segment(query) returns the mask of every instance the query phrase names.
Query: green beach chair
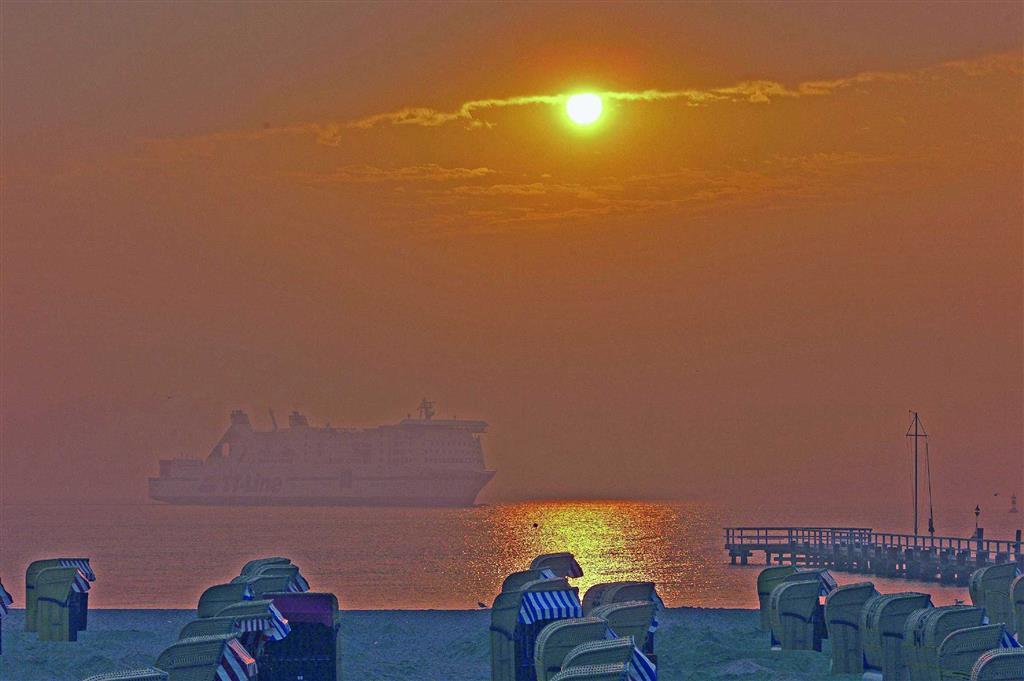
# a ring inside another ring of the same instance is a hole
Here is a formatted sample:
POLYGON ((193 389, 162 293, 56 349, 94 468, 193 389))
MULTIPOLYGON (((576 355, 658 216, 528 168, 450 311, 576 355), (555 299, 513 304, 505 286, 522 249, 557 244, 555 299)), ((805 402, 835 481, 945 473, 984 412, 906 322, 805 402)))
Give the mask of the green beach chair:
POLYGON ((910 681, 939 681, 938 647, 949 634, 958 629, 981 626, 984 615, 983 609, 970 606, 954 605, 918 610, 911 614, 905 626, 903 645, 903 659, 908 668, 910 681))
POLYGON ((1024 678, 1024 647, 1014 649, 1005 649, 991 650, 982 654, 971 670, 970 681, 1019 681, 1024 678))
POLYGON ((610 665, 582 666, 574 666, 551 677, 550 681, 628 681, 628 671, 626 666, 621 664, 612 664, 610 665))
POLYGON ((1002 623, 992 624, 955 630, 946 636, 937 650, 939 677, 940 681, 963 681, 969 679, 972 669, 983 653, 1000 647, 1003 639, 1005 628, 1002 623))
POLYGON ((168 675, 165 671, 152 667, 146 667, 116 672, 104 673, 87 677, 82 681, 168 681, 168 675))
POLYGON ((584 571, 571 552, 559 552, 538 555, 531 563, 530 569, 541 569, 545 568, 550 569, 555 573, 556 577, 571 578, 583 577, 584 571))
POLYGON ((1011 595, 1014 613, 1015 630, 1024 643, 1024 574, 1014 579, 1011 585, 1011 595))
POLYGON ((865 603, 879 593, 871 582, 862 582, 839 587, 827 596, 824 607, 824 619, 831 645, 831 674, 858 674, 863 672, 863 659, 861 647, 860 614, 865 603))
POLYGON ((222 678, 251 680, 257 678, 255 659, 233 635, 211 635, 180 640, 165 649, 157 658, 155 666, 167 672, 169 681, 217 681, 222 678))
POLYGON ((90 585, 85 576, 77 567, 50 567, 39 571, 35 577, 34 591, 36 602, 36 630, 40 641, 58 641, 73 642, 77 640, 79 613, 74 612, 80 602, 75 598, 75 594, 86 592, 90 585))
POLYGON ((887 681, 899 681, 906 677, 907 670, 903 660, 903 648, 902 644, 907 620, 914 611, 931 607, 931 599, 928 594, 915 592, 904 592, 875 596, 867 601, 862 609, 859 624, 864 657, 865 677, 871 676, 877 678, 879 674, 887 681))
POLYGON ((575 667, 614 664, 628 664, 632 656, 635 644, 632 638, 615 638, 582 643, 574 648, 566 655, 562 665, 562 671, 575 667))
POLYGON ((201 594, 197 609, 197 614, 199 618, 212 617, 228 605, 246 600, 255 600, 255 593, 249 581, 241 581, 228 584, 220 584, 209 587, 201 594))
POLYGON ((608 627, 618 638, 631 638, 642 643, 646 638, 653 622, 656 610, 656 604, 650 600, 638 600, 604 604, 593 609, 590 616, 604 619, 608 623, 608 627))
POLYGON ((550 677, 560 672, 567 654, 581 643, 604 640, 608 624, 600 617, 586 617, 557 620, 544 627, 536 638, 534 653, 534 664, 537 681, 548 681, 550 677))
POLYGON ((256 571, 259 567, 272 564, 283 565, 291 564, 291 559, 284 557, 265 557, 251 560, 244 565, 240 573, 243 576, 256 571))
POLYGON ((973 604, 984 608, 991 623, 1004 623, 1011 635, 1015 632, 1015 621, 1013 603, 1011 599, 1011 586, 1013 582, 1019 575, 1019 570, 1016 563, 1004 563, 987 566, 979 569, 971 574, 969 589, 973 604))
POLYGON ((33 632, 36 631, 36 596, 35 587, 37 576, 42 570, 61 566, 59 559, 44 559, 31 562, 26 570, 25 579, 25 631, 33 632))
POLYGON ((821 642, 825 632, 824 620, 820 603, 820 584, 817 578, 797 581, 784 581, 773 589, 769 601, 772 643, 784 650, 810 650, 821 651, 821 642))
POLYGON ((490 638, 492 681, 516 681, 518 668, 533 668, 533 645, 536 637, 545 624, 555 620, 582 616, 582 608, 578 601, 578 590, 562 578, 540 580, 524 584, 520 590, 499 593, 491 608, 490 638), (543 619, 535 619, 531 603, 541 596, 530 596, 542 592, 546 598, 556 599, 567 607, 556 612, 540 614, 549 616, 543 619), (574 599, 576 608, 569 607, 574 599))
POLYGON ((757 581, 757 589, 760 613, 760 623, 762 631, 769 631, 771 627, 771 621, 769 609, 769 602, 771 591, 787 577, 795 573, 797 569, 793 566, 772 566, 764 569, 759 573, 757 581))

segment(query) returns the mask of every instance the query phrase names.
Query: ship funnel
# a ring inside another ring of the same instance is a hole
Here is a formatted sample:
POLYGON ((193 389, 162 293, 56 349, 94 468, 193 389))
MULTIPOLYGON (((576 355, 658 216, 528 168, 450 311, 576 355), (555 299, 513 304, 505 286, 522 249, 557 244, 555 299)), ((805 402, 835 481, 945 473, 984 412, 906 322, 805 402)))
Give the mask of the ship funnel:
POLYGON ((289 428, 306 427, 309 425, 306 417, 297 411, 293 411, 289 416, 289 428))
POLYGON ((233 410, 230 415, 230 422, 232 426, 237 426, 252 427, 248 416, 243 410, 233 410))

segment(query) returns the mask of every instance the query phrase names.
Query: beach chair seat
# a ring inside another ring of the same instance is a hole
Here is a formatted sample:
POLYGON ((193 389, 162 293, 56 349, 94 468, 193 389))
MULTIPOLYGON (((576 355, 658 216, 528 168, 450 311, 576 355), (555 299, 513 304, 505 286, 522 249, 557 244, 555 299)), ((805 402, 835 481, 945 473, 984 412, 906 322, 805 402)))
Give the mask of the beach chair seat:
POLYGON ((909 681, 939 681, 938 648, 947 635, 958 629, 978 626, 983 623, 984 611, 980 608, 962 605, 954 605, 919 610, 912 613, 906 622, 903 641, 903 658, 909 672, 909 681))
POLYGON ((974 605, 985 609, 990 622, 1005 624, 1010 634, 1016 633, 1015 620, 1011 589, 1013 581, 1021 574, 1016 563, 1002 563, 984 567, 973 572, 970 578, 969 591, 974 605))
POLYGON ((796 572, 796 566, 772 566, 764 569, 758 574, 757 586, 760 614, 760 623, 762 631, 768 631, 771 627, 769 604, 770 595, 773 589, 781 583, 787 577, 796 572))
POLYGON ((824 633, 824 619, 820 600, 820 589, 817 580, 810 579, 802 581, 784 581, 772 591, 769 603, 772 644, 784 650, 810 650, 821 651, 821 643, 824 633))
POLYGON ((168 681, 168 675, 165 671, 152 667, 147 667, 121 671, 98 674, 86 678, 82 681, 168 681))
POLYGON ((932 607, 930 596, 924 593, 911 592, 878 595, 868 600, 862 607, 859 624, 866 679, 870 675, 876 678, 880 675, 887 681, 897 681, 906 675, 906 666, 903 660, 903 648, 902 644, 907 620, 914 611, 932 607))
POLYGON ((577 589, 569 585, 564 578, 538 580, 524 584, 519 590, 499 593, 491 609, 490 638, 492 681, 531 681, 535 675, 534 654, 535 641, 543 628, 552 621, 582 617, 582 607, 579 601, 577 589))
POLYGON ((537 580, 558 578, 554 571, 548 568, 541 569, 531 569, 510 573, 503 581, 501 591, 512 591, 519 590, 523 585, 537 580))
POLYGON ((963 681, 970 678, 971 670, 984 652, 1001 647, 1006 630, 1002 623, 959 629, 948 634, 939 646, 937 651, 939 675, 940 681, 963 681))
POLYGON ((246 600, 255 600, 255 593, 251 584, 247 580, 228 584, 215 585, 206 589, 201 595, 198 603, 197 614, 200 618, 215 616, 220 610, 229 605, 246 600))
POLYGON ((291 559, 284 557, 264 557, 248 561, 243 567, 240 573, 243 576, 254 572, 262 566, 271 564, 284 565, 291 564, 291 559))
POLYGON ((556 577, 569 578, 575 578, 582 577, 584 573, 582 568, 571 552, 557 552, 555 553, 542 554, 538 556, 531 562, 530 569, 541 569, 546 568, 550 569, 555 573, 556 577))
POLYGON ((1015 629, 1022 642, 1024 642, 1024 574, 1015 578, 1011 584, 1011 597, 1013 606, 1015 629))
POLYGON ((552 676, 560 671, 567 654, 581 643, 604 640, 608 625, 606 621, 598 616, 557 620, 546 625, 537 636, 534 649, 534 657, 535 677, 537 681, 547 681, 552 676))
POLYGON ((563 671, 572 667, 614 664, 628 664, 633 654, 635 643, 631 637, 599 640, 581 643, 567 653, 562 664, 563 671))
POLYGON ((1010 649, 999 649, 987 651, 980 656, 971 671, 970 681, 1019 681, 1024 678, 1024 648, 1012 648, 1010 649))
POLYGON ((172 644, 159 655, 155 663, 156 667, 168 673, 168 681, 218 681, 225 679, 248 681, 257 678, 257 668, 255 659, 238 640, 235 636, 229 634, 205 636, 183 639, 172 644))
POLYGON ((265 635, 257 657, 260 673, 260 681, 292 681, 300 678, 306 681, 334 681, 340 672, 337 666, 339 622, 337 597, 331 593, 301 592, 264 593, 264 598, 271 600, 274 607, 287 622, 289 632, 282 638, 269 637, 265 635))
POLYGON ((36 602, 36 630, 41 641, 76 641, 79 629, 77 625, 79 615, 75 612, 81 605, 81 601, 74 599, 73 594, 89 590, 90 584, 85 575, 77 567, 49 567, 36 573, 34 591, 36 602))
POLYGON ((846 674, 861 673, 863 669, 863 658, 861 649, 860 614, 865 603, 879 593, 871 582, 862 582, 842 586, 831 592, 826 598, 823 614, 826 628, 831 644, 831 674, 846 674))
POLYGON ((552 677, 549 681, 628 681, 628 671, 626 666, 621 664, 611 664, 612 665, 576 666, 560 672, 552 677))
POLYGON ((590 616, 602 618, 607 621, 608 627, 617 637, 624 638, 631 637, 635 641, 643 642, 650 632, 655 616, 657 605, 652 601, 648 600, 610 603, 595 607, 590 616))

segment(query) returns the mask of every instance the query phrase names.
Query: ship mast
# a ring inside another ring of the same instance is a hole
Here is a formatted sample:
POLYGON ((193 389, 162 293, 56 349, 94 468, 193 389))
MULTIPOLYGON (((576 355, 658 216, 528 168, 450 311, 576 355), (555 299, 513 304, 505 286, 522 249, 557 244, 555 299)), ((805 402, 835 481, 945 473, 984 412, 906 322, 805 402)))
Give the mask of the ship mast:
POLYGON ((433 402, 423 398, 419 406, 419 412, 422 419, 427 420, 431 420, 434 414, 433 402))
MULTIPOLYGON (((911 410, 912 418, 912 423, 905 436, 914 439, 914 488, 913 493, 914 515, 914 535, 918 535, 919 527, 918 511, 919 505, 919 468, 918 464, 919 456, 919 438, 927 438, 927 435, 920 420, 918 412, 911 410)), ((929 487, 930 485, 930 460, 929 462, 929 487)))

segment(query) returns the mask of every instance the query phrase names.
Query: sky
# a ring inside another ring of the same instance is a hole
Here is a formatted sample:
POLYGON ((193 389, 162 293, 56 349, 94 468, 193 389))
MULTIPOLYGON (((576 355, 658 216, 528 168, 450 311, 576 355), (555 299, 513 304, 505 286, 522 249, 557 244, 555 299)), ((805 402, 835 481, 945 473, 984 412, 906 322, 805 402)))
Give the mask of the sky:
POLYGON ((487 463, 499 472, 480 497, 484 502, 528 498, 689 498, 885 506, 909 498, 908 410, 919 410, 929 434, 937 505, 957 512, 1024 488, 1024 344, 1022 96, 1024 9, 1020 3, 546 4, 6 3, 2 4, 2 185, 2 480, 4 500, 142 501, 159 458, 206 455, 238 407, 267 428, 267 410, 301 409, 316 423, 367 425, 396 421, 429 396, 442 414, 485 419, 487 463), (579 91, 602 94, 605 112, 593 127, 573 126, 564 113, 565 96, 579 91))

